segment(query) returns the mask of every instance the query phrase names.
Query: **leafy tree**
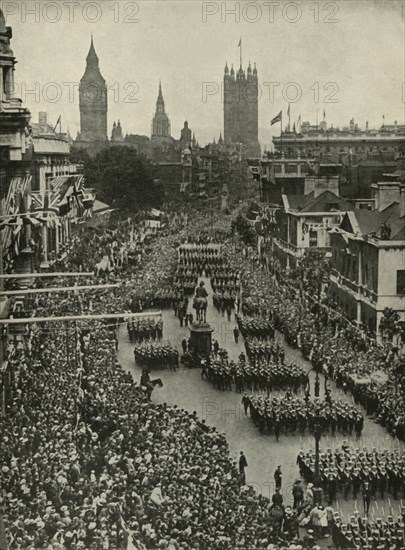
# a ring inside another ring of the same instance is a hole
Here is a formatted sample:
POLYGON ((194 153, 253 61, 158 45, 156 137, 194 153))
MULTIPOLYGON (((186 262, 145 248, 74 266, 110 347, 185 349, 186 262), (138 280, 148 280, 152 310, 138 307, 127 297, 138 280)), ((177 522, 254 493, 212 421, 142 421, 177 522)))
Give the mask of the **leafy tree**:
POLYGON ((239 234, 243 242, 246 246, 250 246, 254 247, 256 244, 256 233, 251 224, 241 212, 237 216, 232 222, 231 225, 232 231, 236 230, 239 234))
POLYGON ((90 156, 87 151, 83 148, 77 148, 73 146, 70 152, 70 161, 76 164, 83 163, 85 167, 86 166, 91 164, 92 160, 90 156))
POLYGON ((400 315, 396 311, 391 308, 384 308, 383 315, 381 319, 379 327, 381 332, 385 336, 390 340, 392 340, 394 335, 401 333, 400 319, 400 315))
POLYGON ((135 149, 127 147, 111 147, 99 152, 93 160, 87 154, 80 151, 75 152, 76 156, 83 159, 84 169, 87 185, 96 189, 98 193, 98 197, 113 207, 130 212, 150 207, 160 207, 164 199, 162 187, 154 182, 152 164, 145 158, 138 155, 135 149))

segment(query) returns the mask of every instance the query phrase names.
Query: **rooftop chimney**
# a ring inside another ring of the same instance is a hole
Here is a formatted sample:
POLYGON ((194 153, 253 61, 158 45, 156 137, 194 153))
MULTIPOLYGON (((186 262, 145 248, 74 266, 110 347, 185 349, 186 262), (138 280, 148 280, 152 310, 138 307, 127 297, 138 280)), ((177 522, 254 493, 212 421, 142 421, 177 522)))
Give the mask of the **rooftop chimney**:
POLYGON ((400 211, 400 215, 401 219, 404 215, 405 217, 405 184, 402 184, 400 187, 400 198, 399 203, 400 211))
POLYGON ((377 207, 380 212, 395 202, 399 203, 401 206, 401 184, 398 182, 390 182, 379 182, 376 184, 378 189, 377 196, 377 207))
POLYGON ((47 124, 47 112, 44 111, 40 111, 38 120, 39 124, 47 124))

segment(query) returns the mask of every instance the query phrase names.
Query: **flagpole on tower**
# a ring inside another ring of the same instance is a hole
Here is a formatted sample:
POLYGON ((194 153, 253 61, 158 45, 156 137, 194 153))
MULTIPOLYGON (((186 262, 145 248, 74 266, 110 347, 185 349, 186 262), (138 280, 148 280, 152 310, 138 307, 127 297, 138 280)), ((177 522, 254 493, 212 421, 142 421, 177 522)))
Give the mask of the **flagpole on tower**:
POLYGON ((242 68, 242 40, 240 36, 239 46, 240 48, 240 68, 242 68))

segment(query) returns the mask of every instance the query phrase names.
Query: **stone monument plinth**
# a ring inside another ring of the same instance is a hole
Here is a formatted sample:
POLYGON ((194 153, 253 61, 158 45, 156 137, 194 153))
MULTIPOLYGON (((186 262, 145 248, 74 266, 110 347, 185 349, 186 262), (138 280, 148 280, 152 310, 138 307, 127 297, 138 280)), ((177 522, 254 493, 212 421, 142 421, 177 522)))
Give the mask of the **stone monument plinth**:
POLYGON ((189 326, 191 343, 191 348, 196 352, 203 355, 209 355, 211 352, 211 337, 213 330, 208 323, 194 323, 189 326))

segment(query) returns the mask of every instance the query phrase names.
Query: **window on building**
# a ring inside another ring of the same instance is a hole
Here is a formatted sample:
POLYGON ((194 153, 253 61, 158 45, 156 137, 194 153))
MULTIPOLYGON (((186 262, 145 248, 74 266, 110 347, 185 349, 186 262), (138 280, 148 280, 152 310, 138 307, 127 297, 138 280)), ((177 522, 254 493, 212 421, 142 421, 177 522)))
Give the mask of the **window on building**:
POLYGON ((318 245, 318 235, 316 230, 310 230, 309 233, 309 246, 312 247, 317 247, 318 245))
POLYGON ((405 295, 405 270, 397 270, 397 294, 401 295, 405 295))

